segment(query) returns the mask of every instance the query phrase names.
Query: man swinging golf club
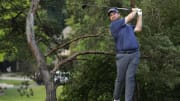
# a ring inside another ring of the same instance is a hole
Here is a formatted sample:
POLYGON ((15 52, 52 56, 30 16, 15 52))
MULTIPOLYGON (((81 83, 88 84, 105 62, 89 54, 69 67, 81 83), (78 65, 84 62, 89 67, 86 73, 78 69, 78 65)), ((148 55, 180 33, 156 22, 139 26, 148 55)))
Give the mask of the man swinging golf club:
POLYGON ((139 61, 140 55, 138 42, 135 36, 135 32, 140 32, 142 29, 142 10, 138 8, 132 8, 132 12, 129 13, 125 18, 121 18, 121 15, 116 7, 115 7, 108 9, 108 15, 111 21, 110 28, 110 30, 114 39, 115 43, 116 53, 116 60, 117 72, 117 76, 115 81, 114 94, 114 101, 120 101, 120 97, 123 86, 125 85, 125 101, 133 101, 133 97, 135 85, 135 75, 137 67, 139 63, 139 61), (134 19, 137 14, 137 21, 135 26, 128 24, 130 22, 134 19))

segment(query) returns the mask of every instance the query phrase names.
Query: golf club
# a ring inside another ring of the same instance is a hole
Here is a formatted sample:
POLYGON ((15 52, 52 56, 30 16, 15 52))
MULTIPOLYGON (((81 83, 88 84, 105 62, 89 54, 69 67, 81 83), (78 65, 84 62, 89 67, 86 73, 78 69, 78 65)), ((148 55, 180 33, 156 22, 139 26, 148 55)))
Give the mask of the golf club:
MULTIPOLYGON (((108 8, 108 9, 112 7, 106 6, 102 6, 94 5, 84 4, 80 4, 82 5, 82 9, 86 9, 88 7, 93 7, 104 8, 108 8)), ((118 10, 130 11, 132 9, 124 8, 119 8, 117 7, 118 10)))

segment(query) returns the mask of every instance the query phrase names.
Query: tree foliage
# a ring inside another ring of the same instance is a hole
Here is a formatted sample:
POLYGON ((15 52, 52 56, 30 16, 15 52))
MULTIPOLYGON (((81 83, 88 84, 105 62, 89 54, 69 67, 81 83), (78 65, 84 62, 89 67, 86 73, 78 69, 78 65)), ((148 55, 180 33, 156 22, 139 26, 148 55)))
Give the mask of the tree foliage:
MULTIPOLYGON (((179 95, 175 94, 180 92, 175 88, 179 88, 180 82, 179 59, 180 61, 179 38, 179 20, 178 18, 179 14, 174 12, 179 12, 179 1, 177 0, 139 0, 135 2, 137 2, 138 7, 143 8, 143 32, 137 35, 141 48, 141 62, 138 69, 137 76, 137 86, 136 91, 139 101, 175 101, 179 99, 179 95)), ((113 80, 115 72, 115 69, 109 71, 107 75, 104 75, 104 78, 112 78, 107 82, 97 82, 100 80, 92 80, 98 78, 102 75, 108 71, 107 65, 109 63, 108 67, 113 68, 115 67, 114 63, 112 60, 113 58, 95 56, 89 57, 80 57, 87 60, 83 62, 75 62, 75 68, 72 75, 72 83, 68 85, 64 88, 63 97, 60 97, 60 100, 65 101, 69 100, 78 101, 101 101, 112 100, 113 80), (97 60, 106 60, 107 58, 106 65, 102 65, 105 63, 97 60), (102 86, 102 87, 94 89, 93 87, 97 87, 97 85, 102 86), (95 75, 91 76, 91 71, 95 75), (105 71, 101 71, 103 67, 105 71), (89 64, 93 61, 92 65, 89 64), (108 87, 110 89, 105 89, 108 87), (100 98, 104 98, 103 100, 100 98)), ((106 10, 102 8, 89 7, 85 9, 80 8, 83 6, 79 5, 80 6, 68 6, 68 10, 71 14, 70 18, 66 20, 67 24, 73 27, 76 32, 72 37, 82 34, 86 34, 88 33, 93 34, 100 31, 104 30, 104 34, 109 37, 104 37, 100 40, 96 38, 78 42, 73 46, 71 48, 72 50, 77 51, 87 50, 95 48, 109 51, 113 51, 113 40, 110 39, 109 33, 107 28, 109 24, 108 18, 106 14, 106 10), (98 45, 103 44, 103 47, 98 45)), ((120 1, 113 1, 113 4, 111 1, 95 0, 97 1, 85 2, 85 3, 93 5, 123 6, 127 6, 129 4, 127 2, 122 0, 124 5, 118 5, 120 1)), ((79 0, 79 3, 84 3, 84 1, 79 0)), ((69 1, 66 2, 69 3, 69 1)))
MULTIPOLYGON (((0 53, 3 54, 3 53, 5 54, 4 57, 6 59, 8 59, 12 60, 18 58, 19 56, 22 58, 21 54, 23 49, 23 51, 25 51, 27 47, 27 44, 25 39, 23 38, 25 37, 24 33, 25 29, 24 31, 25 22, 26 10, 29 6, 29 4, 28 0, 8 0, 1 0, 0 11, 1 11, 0 18, 1 23, 0 26, 0 42, 1 44, 0 49, 0 53)), ((26 52, 28 51, 24 52, 23 53, 28 53, 26 52)))

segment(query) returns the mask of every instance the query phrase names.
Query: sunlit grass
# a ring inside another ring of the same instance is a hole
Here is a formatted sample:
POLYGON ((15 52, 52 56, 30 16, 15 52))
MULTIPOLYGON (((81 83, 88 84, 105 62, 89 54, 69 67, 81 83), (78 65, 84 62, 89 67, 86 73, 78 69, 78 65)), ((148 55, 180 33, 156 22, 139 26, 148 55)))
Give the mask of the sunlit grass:
MULTIPOLYGON (((45 101, 45 96, 46 98, 45 91, 46 93, 45 88, 45 86, 41 86, 37 85, 34 81, 29 81, 30 86, 28 87, 32 88, 33 92, 33 96, 26 97, 28 96, 25 95, 21 96, 20 93, 18 93, 17 89, 21 86, 22 82, 25 82, 21 80, 4 80, 0 79, 0 83, 4 83, 13 85, 16 87, 12 88, 8 88, 4 90, 4 95, 1 95, 0 97, 0 101, 45 101)), ((62 89, 62 86, 61 86, 57 88, 57 95, 58 97, 62 89)))
MULTIPOLYGON (((24 81, 18 80, 4 80, 0 79, 0 83, 3 83, 15 85, 15 86, 19 85, 24 81)), ((29 81, 30 85, 31 84, 35 83, 33 81, 29 81)))
MULTIPOLYGON (((33 85, 29 87, 33 89, 33 96, 31 96, 27 97, 26 95, 22 96, 18 93, 17 89, 20 87, 11 88, 7 88, 5 91, 4 95, 0 96, 0 101, 45 101, 45 87, 43 86, 33 85)), ((22 81, 12 80, 0 80, 0 83, 14 84, 16 86, 20 86, 20 85, 22 81)), ((59 96, 59 94, 61 91, 62 87, 58 87, 57 92, 57 96, 59 96)), ((31 84, 35 82, 31 81, 30 84, 31 82, 31 84)))
POLYGON ((34 86, 36 87, 32 87, 34 95, 33 93, 33 96, 28 97, 24 95, 25 96, 21 96, 17 91, 17 88, 7 88, 9 89, 5 90, 5 94, 2 96, 0 96, 0 101, 45 101, 45 90, 44 86, 34 86))

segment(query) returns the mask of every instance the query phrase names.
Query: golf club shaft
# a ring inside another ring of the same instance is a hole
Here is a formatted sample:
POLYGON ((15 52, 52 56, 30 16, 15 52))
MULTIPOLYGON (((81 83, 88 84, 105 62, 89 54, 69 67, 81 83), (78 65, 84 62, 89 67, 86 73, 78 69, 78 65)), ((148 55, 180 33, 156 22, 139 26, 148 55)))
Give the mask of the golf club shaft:
POLYGON ((130 11, 132 9, 124 8, 118 8, 116 9, 121 10, 130 11))
MULTIPOLYGON (((112 8, 108 6, 104 6, 92 5, 86 4, 82 4, 82 7, 83 9, 87 7, 92 7, 105 8, 112 8)), ((122 10, 129 11, 132 9, 124 8, 119 8, 117 7, 118 10, 122 10)))

